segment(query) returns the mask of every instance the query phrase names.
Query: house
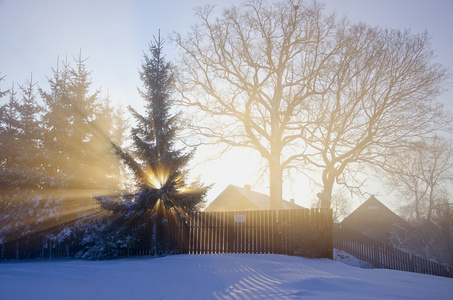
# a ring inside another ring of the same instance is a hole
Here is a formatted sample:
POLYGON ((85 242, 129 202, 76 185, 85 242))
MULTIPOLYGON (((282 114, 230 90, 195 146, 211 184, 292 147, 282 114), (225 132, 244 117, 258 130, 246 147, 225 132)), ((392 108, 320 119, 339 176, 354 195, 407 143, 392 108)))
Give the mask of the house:
MULTIPOLYGON (((234 185, 229 185, 217 198, 206 207, 204 211, 210 212, 215 211, 229 211, 252 210, 270 210, 270 196, 251 190, 251 185, 246 185, 242 188, 234 185)), ((290 201, 283 200, 283 209, 291 209, 304 208, 301 206, 295 204, 293 199, 290 201)))
POLYGON ((399 231, 404 230, 404 228, 409 228, 407 222, 401 218, 377 199, 373 196, 372 196, 367 200, 341 222, 341 225, 354 229, 376 240, 383 242, 389 242, 393 235, 399 231))

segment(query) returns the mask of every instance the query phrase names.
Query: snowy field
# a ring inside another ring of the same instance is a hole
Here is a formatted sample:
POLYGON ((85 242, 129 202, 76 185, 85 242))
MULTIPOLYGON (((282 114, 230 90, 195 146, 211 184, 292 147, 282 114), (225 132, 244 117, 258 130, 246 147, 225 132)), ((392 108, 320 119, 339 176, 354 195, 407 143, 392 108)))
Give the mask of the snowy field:
POLYGON ((104 261, 60 260, 50 261, 6 262, 0 263, 0 299, 110 299, 274 299, 453 299, 453 279, 398 271, 375 269, 365 269, 326 259, 310 259, 280 255, 218 254, 220 255, 180 255, 157 258, 141 258, 104 261))

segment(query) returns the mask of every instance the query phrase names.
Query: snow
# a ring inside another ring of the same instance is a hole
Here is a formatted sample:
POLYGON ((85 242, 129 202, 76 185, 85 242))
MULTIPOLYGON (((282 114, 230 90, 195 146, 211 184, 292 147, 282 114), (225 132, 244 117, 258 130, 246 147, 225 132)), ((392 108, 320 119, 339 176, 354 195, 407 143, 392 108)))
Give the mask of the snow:
POLYGON ((335 261, 340 261, 348 265, 363 268, 373 268, 373 267, 370 263, 360 260, 353 256, 343 251, 336 249, 334 249, 334 253, 335 261))
MULTIPOLYGON (((351 266, 339 261, 324 259, 309 259, 300 257, 280 255, 217 254, 215 255, 178 255, 155 258, 150 257, 102 261, 67 260, 7 262, 0 263, 0 299, 193 299, 358 299, 452 299, 453 287, 453 279, 407 272, 378 269, 367 269, 351 266)), ((355 264, 354 258, 344 258, 347 263, 355 264)))

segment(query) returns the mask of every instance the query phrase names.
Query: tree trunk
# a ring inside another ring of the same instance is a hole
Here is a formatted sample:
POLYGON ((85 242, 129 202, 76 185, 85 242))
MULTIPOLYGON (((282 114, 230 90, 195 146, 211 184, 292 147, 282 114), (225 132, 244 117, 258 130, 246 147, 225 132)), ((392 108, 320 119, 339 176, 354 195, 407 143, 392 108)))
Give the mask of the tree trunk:
POLYGON ((269 162, 270 182, 270 209, 283 209, 282 196, 282 173, 279 159, 280 155, 279 154, 277 158, 274 154, 273 159, 269 162))
POLYGON ((323 208, 331 208, 331 203, 333 187, 335 180, 334 178, 329 178, 331 177, 327 175, 329 174, 323 174, 323 190, 322 192, 317 194, 317 195, 320 200, 320 207, 323 208))
POLYGON ((434 190, 433 186, 430 185, 429 200, 429 204, 427 216, 427 221, 430 222, 432 217, 432 213, 434 205, 434 190))

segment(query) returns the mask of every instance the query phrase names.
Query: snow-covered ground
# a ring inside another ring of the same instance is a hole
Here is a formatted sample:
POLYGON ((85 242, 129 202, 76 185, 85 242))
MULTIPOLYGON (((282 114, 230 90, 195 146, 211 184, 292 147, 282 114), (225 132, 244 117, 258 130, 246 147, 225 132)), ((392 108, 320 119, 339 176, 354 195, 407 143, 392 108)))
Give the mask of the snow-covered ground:
POLYGON ((453 279, 406 272, 377 269, 366 269, 346 264, 351 262, 355 263, 352 258, 345 259, 346 263, 324 259, 315 259, 278 255, 217 254, 219 255, 179 255, 156 258, 141 258, 101 261, 63 260, 46 261, 6 262, 0 263, 0 299, 110 299, 279 299, 453 299, 453 279))

